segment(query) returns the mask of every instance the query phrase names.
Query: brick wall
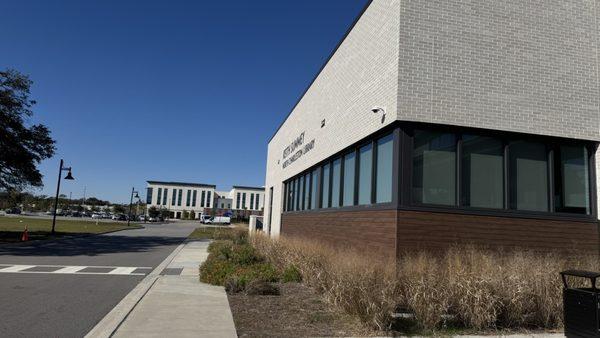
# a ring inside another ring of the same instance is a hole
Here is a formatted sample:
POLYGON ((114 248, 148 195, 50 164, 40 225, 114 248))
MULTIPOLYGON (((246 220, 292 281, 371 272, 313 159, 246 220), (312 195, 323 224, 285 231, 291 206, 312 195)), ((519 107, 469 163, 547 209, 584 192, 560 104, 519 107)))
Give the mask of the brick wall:
POLYGON ((600 127, 598 73, 598 28, 596 20, 597 0, 572 0, 550 1, 529 0, 479 1, 449 0, 402 0, 400 9, 399 96, 398 101, 399 119, 495 129, 594 140, 600 140, 600 127))

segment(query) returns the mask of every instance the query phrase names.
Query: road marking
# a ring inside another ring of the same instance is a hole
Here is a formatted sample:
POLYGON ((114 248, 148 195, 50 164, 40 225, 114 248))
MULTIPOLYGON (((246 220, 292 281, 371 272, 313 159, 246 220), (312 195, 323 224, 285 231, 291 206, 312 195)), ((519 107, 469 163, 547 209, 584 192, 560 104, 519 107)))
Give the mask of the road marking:
POLYGON ((86 267, 78 266, 66 266, 68 267, 59 268, 61 269, 52 272, 52 273, 69 274, 75 273, 79 271, 84 269, 86 267))
POLYGON ((133 271, 137 269, 138 268, 132 267, 119 267, 109 272, 108 274, 117 275, 127 275, 132 273, 133 271))
POLYGON ((18 265, 0 264, 0 273, 40 274, 82 275, 109 275, 132 276, 146 276, 153 268, 151 267, 130 267, 108 266, 72 266, 50 265, 18 265), (106 270, 104 271, 96 271, 98 270, 106 270), (86 269, 90 269, 87 272, 86 269))
POLYGON ((19 272, 23 270, 29 269, 34 267, 36 266, 30 265, 14 265, 4 268, 0 269, 0 272, 19 272))

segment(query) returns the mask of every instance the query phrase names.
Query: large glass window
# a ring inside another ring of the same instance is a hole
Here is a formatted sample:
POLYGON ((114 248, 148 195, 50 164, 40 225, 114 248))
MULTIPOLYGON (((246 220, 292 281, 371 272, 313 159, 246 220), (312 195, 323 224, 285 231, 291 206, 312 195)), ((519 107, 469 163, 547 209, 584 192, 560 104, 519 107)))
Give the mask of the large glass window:
POLYGON ((203 207, 205 207, 205 192, 203 189, 201 192, 201 202, 200 206, 203 207))
POLYGON ((500 209, 504 208, 504 149, 503 142, 496 138, 464 134, 463 136, 462 161, 462 184, 463 202, 465 206, 484 208, 493 208, 500 209))
POLYGON ((163 200, 162 204, 166 206, 167 205, 168 189, 166 188, 165 187, 163 196, 163 200))
POLYGON ((311 186, 311 177, 310 173, 307 173, 304 178, 305 186, 304 205, 304 210, 310 210, 310 202, 311 190, 310 192, 311 186))
POLYGON ((413 200, 418 203, 444 205, 456 205, 456 135, 452 133, 445 133, 441 132, 417 130, 414 136, 413 167, 413 200))
POLYGON ((197 201, 197 190, 194 190, 193 192, 192 203, 192 207, 196 207, 197 201))
POLYGON ((172 206, 175 206, 176 205, 177 189, 173 189, 172 194, 172 198, 171 202, 172 206))
POLYGON ((343 188, 343 206, 350 206, 354 205, 354 198, 355 176, 355 170, 356 172, 355 164, 356 156, 354 152, 344 155, 344 159, 343 188))
POLYGON ((391 134, 382 138, 377 141, 376 170, 376 194, 375 203, 390 203, 392 200, 392 190, 393 178, 392 174, 393 166, 393 136, 391 134))
POLYGON ((186 205, 188 208, 191 204, 191 190, 187 190, 186 197, 186 205))
POLYGON ((549 207, 548 194, 548 163, 546 147, 543 143, 520 141, 511 142, 509 149, 510 159, 510 171, 511 209, 534 211, 548 211, 549 207))
POLYGON ((250 193, 250 205, 249 209, 253 209, 254 207, 254 194, 252 193, 250 193))
POLYGON ((340 207, 340 191, 341 169, 341 159, 339 158, 334 160, 332 166, 332 170, 331 197, 331 207, 340 207))
POLYGON ((157 203, 155 204, 160 205, 161 205, 162 195, 162 188, 158 188, 157 195, 157 203))
POLYGON ((153 189, 152 187, 148 187, 147 190, 146 200, 148 205, 152 204, 153 193, 153 189))
POLYGON ((299 189, 298 210, 304 210, 304 205, 305 187, 305 183, 304 176, 300 176, 299 179, 299 189))
POLYGON ((207 191, 207 194, 206 207, 209 208, 211 207, 211 191, 207 191))
POLYGON ((371 204, 372 184, 372 173, 373 153, 372 144, 369 144, 359 149, 359 172, 358 195, 358 201, 359 205, 364 205, 371 204))
POLYGON ((330 164, 328 163, 323 166, 323 175, 321 191, 321 196, 320 207, 323 208, 328 208, 331 206, 330 203, 329 193, 330 191, 330 164))
POLYGON ((555 168, 554 172, 555 176, 555 211, 562 212, 585 214, 590 214, 590 200, 588 151, 585 146, 581 146, 561 145, 555 155, 555 168))
POLYGON ((178 191, 178 200, 177 205, 180 206, 182 205, 182 191, 184 190, 180 189, 178 191))
POLYGON ((317 198, 318 194, 318 187, 320 179, 320 168, 317 167, 317 168, 313 170, 312 174, 311 189, 311 198, 310 209, 316 209, 318 204, 317 198))

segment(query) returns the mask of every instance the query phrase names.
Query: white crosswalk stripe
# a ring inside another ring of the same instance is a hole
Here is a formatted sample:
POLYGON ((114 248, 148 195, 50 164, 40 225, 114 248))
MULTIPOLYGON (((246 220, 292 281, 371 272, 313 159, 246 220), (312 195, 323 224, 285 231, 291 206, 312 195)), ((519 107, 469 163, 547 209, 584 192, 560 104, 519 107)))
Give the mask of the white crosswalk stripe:
POLYGON ((108 266, 74 266, 52 265, 18 265, 4 264, 0 263, 0 273, 12 273, 35 274, 50 274, 73 275, 106 275, 129 276, 143 276, 148 274, 153 268, 149 267, 130 267, 108 266))
POLYGON ((29 269, 34 267, 36 266, 30 265, 14 265, 4 268, 0 269, 0 272, 19 272, 23 270, 29 269))

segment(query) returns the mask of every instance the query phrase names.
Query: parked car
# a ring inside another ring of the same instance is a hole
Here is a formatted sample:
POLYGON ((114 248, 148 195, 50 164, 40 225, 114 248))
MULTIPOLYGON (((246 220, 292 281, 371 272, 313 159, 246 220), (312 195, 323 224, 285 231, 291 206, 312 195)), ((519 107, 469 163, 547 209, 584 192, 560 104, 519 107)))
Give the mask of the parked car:
POLYGON ((224 224, 229 225, 231 222, 231 218, 226 216, 215 216, 205 220, 203 223, 206 224, 224 224))
POLYGON ((95 213, 94 212, 91 216, 92 219, 101 219, 103 218, 101 214, 95 213))
POLYGON ((150 222, 163 222, 164 220, 161 216, 157 216, 155 217, 149 217, 148 220, 150 222))
POLYGON ((145 215, 141 215, 139 216, 138 217, 138 221, 144 222, 146 221, 146 217, 145 215))
POLYGON ((73 213, 72 211, 70 215, 71 217, 75 217, 79 218, 83 216, 82 215, 81 213, 77 211, 73 211, 73 213))
POLYGON ((22 214, 21 209, 15 207, 13 208, 9 208, 5 210, 6 214, 22 214))

